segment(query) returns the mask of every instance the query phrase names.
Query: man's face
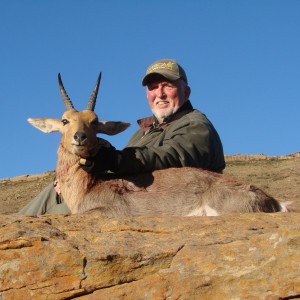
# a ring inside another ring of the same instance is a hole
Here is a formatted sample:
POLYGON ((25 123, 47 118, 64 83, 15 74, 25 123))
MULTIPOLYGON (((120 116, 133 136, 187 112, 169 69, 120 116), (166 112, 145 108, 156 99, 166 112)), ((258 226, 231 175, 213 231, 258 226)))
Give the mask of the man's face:
POLYGON ((190 92, 189 87, 184 84, 181 80, 171 81, 164 78, 157 78, 159 79, 154 79, 147 84, 147 98, 151 109, 153 113, 161 124, 164 118, 168 117, 175 113, 188 99, 190 92))

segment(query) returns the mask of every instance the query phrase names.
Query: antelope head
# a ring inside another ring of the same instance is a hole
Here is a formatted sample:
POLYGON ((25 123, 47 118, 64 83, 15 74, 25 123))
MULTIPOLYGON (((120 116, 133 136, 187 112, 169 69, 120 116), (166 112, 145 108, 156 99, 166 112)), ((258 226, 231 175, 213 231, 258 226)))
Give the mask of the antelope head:
POLYGON ((101 79, 101 73, 100 73, 92 94, 88 102, 86 110, 78 111, 74 107, 72 102, 67 93, 62 82, 60 74, 58 74, 58 80, 60 92, 66 109, 61 119, 45 118, 29 118, 28 122, 38 129, 46 133, 50 133, 59 131, 62 134, 61 145, 70 152, 83 158, 94 156, 101 145, 105 144, 106 141, 101 139, 97 138, 97 133, 103 133, 109 135, 114 135, 123 131, 129 127, 130 123, 106 121, 99 121, 97 116, 94 110, 101 79))

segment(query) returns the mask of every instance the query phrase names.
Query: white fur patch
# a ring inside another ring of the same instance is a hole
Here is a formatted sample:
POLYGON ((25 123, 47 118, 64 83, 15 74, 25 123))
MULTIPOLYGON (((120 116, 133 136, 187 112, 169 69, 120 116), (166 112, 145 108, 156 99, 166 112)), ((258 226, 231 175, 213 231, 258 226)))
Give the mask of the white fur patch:
POLYGON ((219 216, 218 212, 210 207, 211 206, 205 205, 204 205, 192 211, 188 214, 185 216, 219 216))
POLYGON ((281 212, 289 212, 290 210, 289 211, 289 206, 291 206, 292 202, 293 201, 288 201, 286 202, 280 202, 281 210, 281 212))

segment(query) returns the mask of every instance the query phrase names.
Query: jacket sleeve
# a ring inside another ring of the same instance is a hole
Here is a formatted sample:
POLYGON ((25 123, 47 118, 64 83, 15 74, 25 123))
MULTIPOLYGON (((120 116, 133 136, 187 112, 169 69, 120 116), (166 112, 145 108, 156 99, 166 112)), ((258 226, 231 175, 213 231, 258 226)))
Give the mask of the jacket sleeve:
POLYGON ((180 124, 171 124, 159 134, 150 132, 143 138, 149 142, 137 147, 132 146, 126 148, 120 152, 118 164, 118 171, 121 173, 137 173, 173 167, 184 167, 188 166, 193 167, 197 167, 207 169, 213 169, 210 167, 211 161, 211 146, 214 139, 215 132, 214 128, 207 123, 187 118, 186 122, 177 122, 180 124), (151 142, 151 135, 153 135, 153 139, 151 142))

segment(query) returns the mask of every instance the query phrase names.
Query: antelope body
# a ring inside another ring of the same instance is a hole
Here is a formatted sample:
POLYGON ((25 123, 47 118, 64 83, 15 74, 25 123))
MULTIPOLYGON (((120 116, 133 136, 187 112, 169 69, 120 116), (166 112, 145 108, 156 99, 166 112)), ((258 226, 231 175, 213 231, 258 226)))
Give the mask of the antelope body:
POLYGON ((109 122, 99 121, 94 109, 101 78, 100 74, 86 110, 80 111, 75 110, 73 105, 65 90, 59 74, 59 84, 61 93, 66 109, 61 120, 47 118, 27 119, 33 126, 46 133, 58 131, 62 133, 62 138, 58 150, 58 158, 56 170, 62 196, 72 213, 80 213, 96 209, 103 215, 116 217, 152 214, 157 215, 197 216, 209 215, 213 216, 237 212, 241 213, 252 212, 273 212, 288 211, 287 207, 254 186, 237 181, 224 175, 211 172, 196 168, 171 168, 142 174, 117 176, 112 174, 103 174, 102 178, 87 173, 80 167, 79 160, 94 156, 101 147, 106 147, 109 143, 103 139, 97 137, 97 133, 113 135, 125 130, 130 124, 122 122, 109 122))

